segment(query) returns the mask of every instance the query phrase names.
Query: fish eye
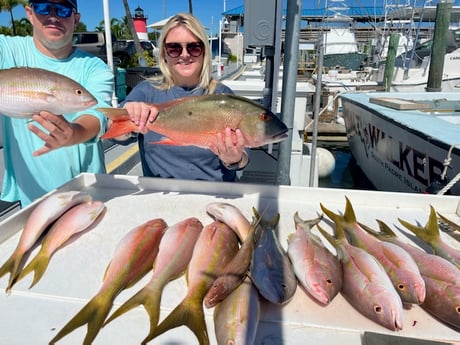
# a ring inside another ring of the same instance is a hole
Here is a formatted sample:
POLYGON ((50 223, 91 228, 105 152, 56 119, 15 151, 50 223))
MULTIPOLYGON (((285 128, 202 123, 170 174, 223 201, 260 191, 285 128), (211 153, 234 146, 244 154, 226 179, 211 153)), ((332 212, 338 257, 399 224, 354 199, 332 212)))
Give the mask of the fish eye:
POLYGON ((376 305, 375 307, 374 305, 374 311, 377 313, 381 313, 382 311, 382 307, 380 305, 376 305))
POLYGON ((400 291, 404 291, 405 289, 405 285, 403 284, 398 284, 398 286, 397 286, 400 291))
POLYGON ((270 114, 266 113, 261 113, 260 115, 260 119, 263 121, 269 121, 271 118, 270 114))
POLYGON ((75 92, 77 95, 82 95, 83 93, 81 89, 76 89, 75 92))

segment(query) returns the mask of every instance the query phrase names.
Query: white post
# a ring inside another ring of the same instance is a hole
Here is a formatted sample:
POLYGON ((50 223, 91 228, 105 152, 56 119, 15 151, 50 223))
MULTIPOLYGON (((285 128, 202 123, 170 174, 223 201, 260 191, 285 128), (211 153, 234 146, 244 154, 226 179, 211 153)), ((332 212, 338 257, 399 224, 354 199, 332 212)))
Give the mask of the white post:
MULTIPOLYGON (((117 76, 118 70, 115 68, 113 60, 113 53, 111 33, 110 19, 109 8, 109 0, 103 0, 104 21, 105 31, 106 48, 107 64, 112 70, 115 76, 115 82, 117 76)), ((112 106, 117 108, 118 104, 118 99, 116 95, 115 88, 114 89, 112 99, 112 106)))
POLYGON ((219 22, 219 33, 218 52, 218 65, 217 76, 220 77, 221 77, 222 73, 221 68, 221 57, 222 35, 222 19, 220 19, 219 22))

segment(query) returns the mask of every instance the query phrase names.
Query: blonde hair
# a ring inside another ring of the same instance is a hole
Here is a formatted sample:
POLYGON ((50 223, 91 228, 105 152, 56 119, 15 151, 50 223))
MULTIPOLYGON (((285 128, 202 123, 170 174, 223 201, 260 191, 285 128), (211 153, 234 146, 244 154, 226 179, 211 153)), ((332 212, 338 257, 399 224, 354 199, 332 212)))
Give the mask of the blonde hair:
POLYGON ((167 36, 172 29, 179 26, 183 26, 199 39, 204 44, 203 59, 203 63, 200 75, 200 80, 196 88, 205 90, 205 93, 213 93, 216 83, 212 78, 211 68, 212 66, 211 51, 207 35, 204 28, 197 18, 188 13, 179 13, 169 19, 163 28, 159 40, 159 50, 160 48, 159 65, 160 69, 163 75, 163 79, 160 84, 155 86, 159 89, 166 90, 171 88, 174 84, 170 70, 166 62, 164 45, 167 36))

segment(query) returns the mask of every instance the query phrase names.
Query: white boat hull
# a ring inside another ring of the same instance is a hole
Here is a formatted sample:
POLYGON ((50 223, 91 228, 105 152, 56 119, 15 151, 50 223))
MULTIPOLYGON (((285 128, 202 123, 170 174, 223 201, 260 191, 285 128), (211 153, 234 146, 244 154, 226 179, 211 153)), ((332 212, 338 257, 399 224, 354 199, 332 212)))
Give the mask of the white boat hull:
MULTIPOLYGON (((428 187, 441 177, 444 170, 444 163, 448 156, 451 148, 451 159, 445 182, 455 177, 460 171, 460 95, 455 93, 343 93, 342 98, 343 113, 350 149, 356 161, 364 173, 378 190, 404 192, 424 193, 428 187), (385 106, 369 103, 370 98, 378 98, 393 99, 401 98, 427 103, 434 99, 433 105, 438 111, 434 112, 415 110, 396 110, 385 106), (439 110, 435 107, 445 107, 439 110)), ((449 190, 451 194, 460 195, 460 181, 449 190)))

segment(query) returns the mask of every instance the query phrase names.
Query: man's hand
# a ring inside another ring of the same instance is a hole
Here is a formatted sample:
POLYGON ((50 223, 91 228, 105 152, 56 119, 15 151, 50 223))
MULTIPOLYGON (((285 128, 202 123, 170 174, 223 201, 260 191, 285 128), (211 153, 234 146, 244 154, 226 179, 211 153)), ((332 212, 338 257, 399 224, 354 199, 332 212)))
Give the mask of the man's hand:
POLYGON ((72 123, 67 121, 64 116, 58 115, 44 111, 41 112, 32 116, 32 119, 42 126, 45 130, 40 129, 31 122, 27 127, 45 143, 43 147, 33 153, 34 156, 38 156, 44 154, 61 147, 74 145, 88 140, 94 137, 99 131, 100 124, 98 119, 90 115, 83 115, 76 120, 78 121, 72 123))

